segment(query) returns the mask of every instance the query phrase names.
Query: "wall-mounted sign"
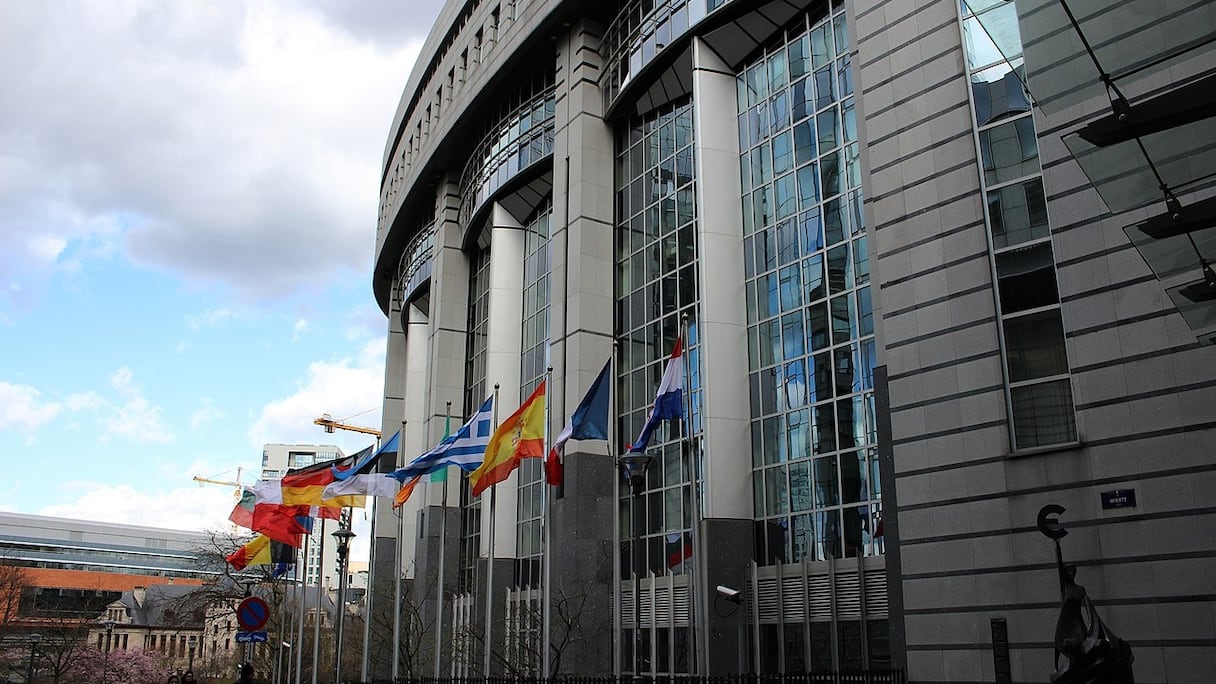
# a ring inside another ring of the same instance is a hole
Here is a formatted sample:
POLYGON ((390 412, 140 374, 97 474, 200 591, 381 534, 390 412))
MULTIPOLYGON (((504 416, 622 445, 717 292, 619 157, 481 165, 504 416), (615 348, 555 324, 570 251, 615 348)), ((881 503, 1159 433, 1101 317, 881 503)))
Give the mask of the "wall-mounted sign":
POLYGON ((1134 489, 1119 489, 1101 493, 1102 509, 1136 508, 1136 493, 1134 489))

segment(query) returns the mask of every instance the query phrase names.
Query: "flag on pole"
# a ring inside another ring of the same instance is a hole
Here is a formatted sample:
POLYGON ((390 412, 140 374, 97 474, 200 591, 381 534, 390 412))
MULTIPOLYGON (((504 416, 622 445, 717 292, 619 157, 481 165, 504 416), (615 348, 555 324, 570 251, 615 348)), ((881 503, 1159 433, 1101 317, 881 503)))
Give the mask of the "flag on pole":
POLYGON ((259 534, 227 556, 226 560, 234 569, 239 571, 251 566, 294 562, 294 553, 290 547, 275 542, 265 535, 259 534))
POLYGON ((255 485, 259 505, 265 503, 279 503, 287 505, 304 505, 334 508, 351 507, 364 507, 366 498, 361 495, 349 495, 334 499, 323 499, 324 488, 335 480, 334 469, 346 470, 356 463, 364 461, 373 451, 373 447, 369 447, 352 456, 326 461, 309 466, 289 470, 280 480, 264 480, 255 485), (274 491, 277 484, 278 492, 274 491))
POLYGON ((559 485, 563 477, 563 464, 565 443, 570 439, 581 440, 608 440, 609 414, 609 400, 611 381, 611 358, 597 377, 561 432, 556 438, 545 462, 546 480, 550 485, 559 485))
POLYGON ((395 509, 400 507, 409 499, 417 485, 421 480, 422 476, 420 475, 411 479, 399 488, 394 498, 392 506, 395 509))
POLYGON ((471 493, 475 496, 480 495, 487 488, 504 480, 516 469, 523 458, 539 458, 544 456, 545 420, 545 402, 546 382, 542 381, 520 407, 497 428, 487 445, 483 464, 470 474, 471 493))
POLYGON ((242 487, 240 500, 235 505, 229 516, 229 520, 236 525, 252 530, 254 512, 257 498, 252 489, 242 487))
POLYGON ((392 476, 400 482, 453 465, 457 466, 466 471, 473 471, 482 464, 492 429, 492 412, 493 396, 485 400, 480 409, 456 432, 443 440, 431 450, 418 457, 405 466, 393 472, 392 476))
POLYGON ((373 454, 357 461, 352 467, 345 469, 334 467, 332 473, 335 479, 324 487, 321 496, 323 501, 332 500, 354 495, 366 495, 394 497, 402 484, 390 474, 377 471, 384 456, 391 453, 395 459, 398 448, 400 431, 393 436, 373 454))
POLYGON ((629 450, 632 454, 645 452, 653 431, 661 420, 671 420, 683 417, 684 413, 683 403, 684 369, 682 359, 682 339, 678 336, 666 367, 647 420, 638 436, 629 450))
MULTIPOLYGON (((446 482, 447 476, 447 467, 442 467, 430 473, 430 482, 441 483, 446 482)), ((445 416, 445 426, 443 439, 448 439, 451 434, 450 425, 451 427, 451 416, 449 410, 449 414, 445 416)), ((406 498, 409 498, 407 493, 406 498)))

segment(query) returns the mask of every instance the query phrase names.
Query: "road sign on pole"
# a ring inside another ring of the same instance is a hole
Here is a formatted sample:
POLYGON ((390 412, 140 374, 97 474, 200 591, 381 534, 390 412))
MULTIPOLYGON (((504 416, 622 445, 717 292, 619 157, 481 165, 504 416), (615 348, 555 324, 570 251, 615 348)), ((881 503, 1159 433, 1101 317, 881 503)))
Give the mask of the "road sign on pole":
POLYGON ((268 643, 268 633, 264 631, 247 631, 249 632, 238 631, 236 634, 236 642, 248 644, 257 643, 268 643))
POLYGON ((269 607, 266 601, 256 596, 250 596, 242 600, 237 609, 237 620, 240 627, 247 632, 255 632, 263 628, 267 623, 270 613, 269 607))

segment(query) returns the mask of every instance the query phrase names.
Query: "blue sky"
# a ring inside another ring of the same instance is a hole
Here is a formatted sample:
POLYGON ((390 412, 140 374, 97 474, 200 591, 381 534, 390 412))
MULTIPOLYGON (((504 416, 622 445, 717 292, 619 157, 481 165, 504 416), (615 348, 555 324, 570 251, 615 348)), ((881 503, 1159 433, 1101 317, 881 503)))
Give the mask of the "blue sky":
POLYGON ((11 472, 0 484, 0 510, 190 529, 217 529, 232 507, 231 489, 193 483, 192 476, 251 482, 265 443, 334 443, 350 452, 368 445, 368 437, 351 433, 326 435, 310 421, 323 412, 367 426, 379 424, 386 327, 370 291, 380 162, 393 112, 440 1, 251 0, 240 3, 156 1, 98 3, 65 0, 52 3, 0 3, 0 202, 0 450, 11 472))

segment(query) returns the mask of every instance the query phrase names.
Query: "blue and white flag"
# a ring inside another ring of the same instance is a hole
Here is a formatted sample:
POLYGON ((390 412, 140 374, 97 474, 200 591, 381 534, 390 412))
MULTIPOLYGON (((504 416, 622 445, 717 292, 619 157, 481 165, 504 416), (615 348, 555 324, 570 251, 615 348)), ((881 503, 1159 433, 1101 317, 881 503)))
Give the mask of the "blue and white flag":
POLYGON ((677 338, 646 422, 637 438, 628 450, 632 453, 641 453, 645 451, 653 431, 661 420, 674 420, 684 416, 683 402, 684 372, 682 357, 682 338, 677 338))
POLYGON ((443 440, 432 449, 390 475, 400 482, 404 482, 414 477, 436 471, 449 466, 456 466, 466 471, 472 472, 483 462, 487 445, 493 430, 493 419, 492 412, 493 396, 485 400, 478 412, 457 431, 443 440))

